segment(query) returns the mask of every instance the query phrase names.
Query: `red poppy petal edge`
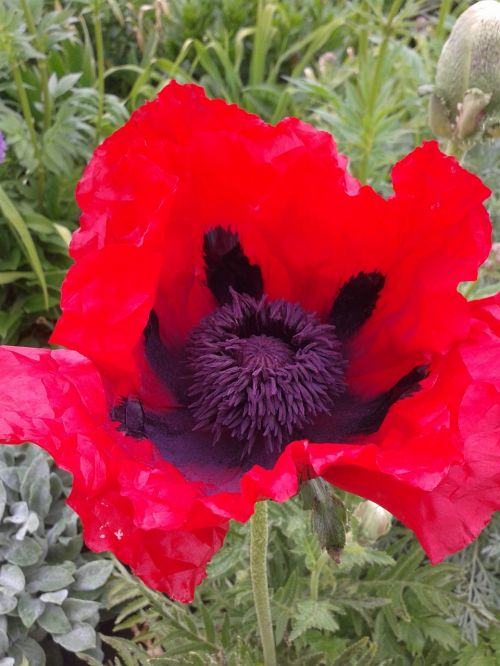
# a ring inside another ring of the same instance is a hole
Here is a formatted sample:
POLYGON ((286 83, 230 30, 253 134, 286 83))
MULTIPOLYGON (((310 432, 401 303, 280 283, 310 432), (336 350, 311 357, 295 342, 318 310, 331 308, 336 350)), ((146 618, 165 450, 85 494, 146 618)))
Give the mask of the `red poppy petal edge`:
POLYGON ((177 470, 163 460, 154 461, 155 452, 147 440, 136 441, 117 432, 109 420, 107 403, 100 377, 90 362, 77 353, 59 350, 0 347, 0 364, 3 380, 0 386, 0 442, 11 444, 33 441, 49 452, 59 466, 73 474, 73 487, 68 502, 82 519, 85 543, 96 552, 111 551, 149 585, 182 602, 191 602, 196 586, 206 577, 206 565, 222 544, 228 528, 227 519, 211 515, 211 520, 195 522, 198 509, 194 501, 199 492, 196 486, 188 483, 177 470), (153 504, 146 495, 140 496, 141 483, 147 483, 155 466, 162 471, 163 493, 153 504))

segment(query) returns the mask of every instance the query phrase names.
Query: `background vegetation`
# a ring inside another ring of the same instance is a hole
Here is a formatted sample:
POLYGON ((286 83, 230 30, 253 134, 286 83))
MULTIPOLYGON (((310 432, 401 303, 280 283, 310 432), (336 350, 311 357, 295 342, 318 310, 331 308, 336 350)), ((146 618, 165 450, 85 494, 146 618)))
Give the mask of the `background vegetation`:
MULTIPOLYGON (((431 138, 425 111, 439 53, 453 22, 470 2, 394 0, 149 0, 0 0, 0 127, 8 148, 0 173, 0 343, 45 345, 57 317, 60 285, 69 264, 67 245, 78 218, 73 189, 95 146, 171 79, 201 83, 209 94, 234 102, 272 122, 293 114, 333 133, 342 151, 349 155, 353 175, 389 194, 391 165, 424 139, 431 138)), ((261 660, 248 571, 248 529, 234 524, 225 548, 215 559, 192 607, 183 607, 147 589, 115 561, 112 576, 109 562, 81 552, 80 527, 61 499, 69 489, 68 476, 57 472, 38 449, 2 447, 0 454, 0 630, 0 666, 75 663, 68 650, 77 651, 89 664, 228 665, 258 664, 261 660), (87 565, 100 572, 95 590, 85 589, 81 572, 87 565)), ((353 514, 360 499, 346 496, 352 526, 341 566, 332 562, 320 549, 299 500, 271 507, 270 580, 280 665, 365 665, 494 666, 500 663, 499 522, 495 522, 473 546, 447 563, 431 568, 412 536, 397 523, 379 540, 353 514)), ((500 226, 500 146, 499 142, 473 147, 462 160, 495 191, 488 205, 496 227, 500 226)), ((477 284, 463 286, 469 296, 478 296, 499 290, 500 276, 498 249, 484 266, 477 284)))

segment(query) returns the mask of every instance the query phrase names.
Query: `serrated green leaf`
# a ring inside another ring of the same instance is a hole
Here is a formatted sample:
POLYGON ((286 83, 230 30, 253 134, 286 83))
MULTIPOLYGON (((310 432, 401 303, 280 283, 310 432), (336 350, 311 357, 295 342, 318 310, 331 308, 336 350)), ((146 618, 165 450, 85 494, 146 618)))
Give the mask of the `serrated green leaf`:
POLYGON ((338 624, 332 614, 330 608, 329 602, 321 601, 304 600, 298 603, 297 607, 297 611, 294 615, 292 621, 293 628, 288 639, 292 642, 308 630, 312 628, 334 632, 338 629, 338 624))
POLYGON ((348 646, 330 666, 371 666, 374 662, 377 651, 377 645, 373 643, 366 637, 348 646))

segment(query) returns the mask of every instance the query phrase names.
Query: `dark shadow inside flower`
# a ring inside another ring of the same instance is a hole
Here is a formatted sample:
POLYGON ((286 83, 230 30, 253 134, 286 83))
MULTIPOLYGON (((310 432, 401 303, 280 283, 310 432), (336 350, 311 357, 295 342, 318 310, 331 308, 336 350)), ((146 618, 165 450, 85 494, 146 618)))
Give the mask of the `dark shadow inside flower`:
POLYGON ((363 436, 378 431, 391 405, 419 390, 419 382, 428 374, 425 366, 417 366, 388 390, 375 397, 363 399, 350 391, 345 379, 349 358, 348 341, 371 316, 386 281, 378 271, 356 274, 341 287, 324 321, 295 303, 279 300, 271 301, 266 296, 260 268, 249 261, 236 234, 218 227, 205 234, 203 248, 207 284, 219 306, 199 322, 181 349, 170 348, 161 338, 158 314, 153 310, 144 333, 144 349, 149 366, 174 397, 179 407, 160 412, 134 398, 127 399, 113 409, 112 418, 120 422, 119 429, 132 436, 149 438, 164 458, 178 467, 191 479, 206 477, 207 466, 213 470, 210 476, 217 490, 235 488, 241 475, 257 464, 270 470, 289 441, 304 439, 317 442, 359 443, 363 436))

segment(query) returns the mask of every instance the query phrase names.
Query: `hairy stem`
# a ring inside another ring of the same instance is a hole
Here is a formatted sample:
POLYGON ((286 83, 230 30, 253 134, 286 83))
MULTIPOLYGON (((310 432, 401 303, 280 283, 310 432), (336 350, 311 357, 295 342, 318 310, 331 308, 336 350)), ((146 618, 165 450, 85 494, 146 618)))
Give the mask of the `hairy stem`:
POLYGON ((270 604, 267 573, 268 513, 266 501, 256 502, 255 512, 251 520, 250 565, 254 602, 263 651, 265 666, 276 666, 276 654, 270 604))
POLYGON ((312 601, 317 602, 319 595, 319 588, 320 576, 323 569, 326 563, 330 558, 329 554, 325 551, 323 551, 320 556, 313 571, 312 570, 310 581, 310 595, 312 601))

